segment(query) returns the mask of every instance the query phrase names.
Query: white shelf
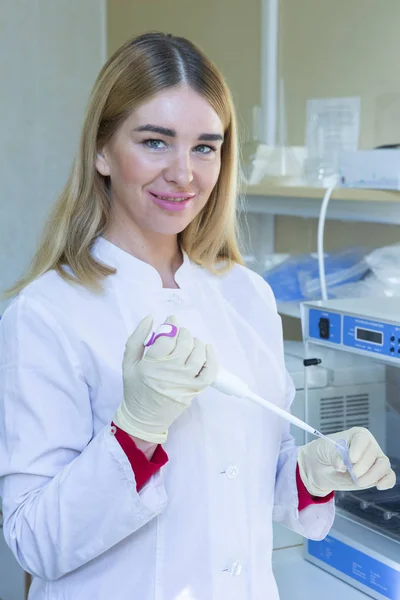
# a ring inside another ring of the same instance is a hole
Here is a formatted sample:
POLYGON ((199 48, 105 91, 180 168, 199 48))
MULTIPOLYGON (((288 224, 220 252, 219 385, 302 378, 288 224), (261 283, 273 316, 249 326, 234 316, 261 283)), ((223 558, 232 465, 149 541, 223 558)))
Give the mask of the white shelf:
POLYGON ((324 600, 337 600, 339 597, 347 600, 366 600, 367 596, 362 592, 307 561, 303 557, 303 550, 302 546, 297 546, 273 551, 273 569, 279 590, 281 600, 306 600, 318 598, 324 598, 324 600))
MULTIPOLYGON (((311 186, 298 186, 272 185, 267 181, 257 185, 247 187, 247 193, 256 196, 265 196, 302 198, 321 199, 325 193, 325 189, 321 187, 311 186)), ((368 189, 348 188, 342 188, 338 187, 333 192, 332 199, 341 201, 374 202, 387 202, 400 204, 400 191, 392 191, 368 189)))
MULTIPOLYGON (((332 194, 327 213, 327 219, 335 219, 348 221, 371 222, 390 224, 400 224, 400 192, 391 191, 336 188, 332 194)), ((250 186, 245 190, 246 198, 246 211, 274 215, 287 215, 311 218, 318 217, 321 203, 325 192, 324 188, 306 187, 272 186, 266 183, 255 186, 250 186)))
POLYGON ((297 318, 300 318, 300 303, 294 302, 278 302, 277 304, 278 312, 279 314, 297 318))

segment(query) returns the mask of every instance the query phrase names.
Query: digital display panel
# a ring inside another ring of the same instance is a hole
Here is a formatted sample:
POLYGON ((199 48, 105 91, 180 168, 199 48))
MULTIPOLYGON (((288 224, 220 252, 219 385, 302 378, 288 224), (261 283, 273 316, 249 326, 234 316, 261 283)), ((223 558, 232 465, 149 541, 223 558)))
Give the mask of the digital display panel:
POLYGON ((357 328, 356 333, 356 337, 358 340, 375 343, 376 344, 382 345, 383 341, 383 334, 379 332, 371 330, 357 328))

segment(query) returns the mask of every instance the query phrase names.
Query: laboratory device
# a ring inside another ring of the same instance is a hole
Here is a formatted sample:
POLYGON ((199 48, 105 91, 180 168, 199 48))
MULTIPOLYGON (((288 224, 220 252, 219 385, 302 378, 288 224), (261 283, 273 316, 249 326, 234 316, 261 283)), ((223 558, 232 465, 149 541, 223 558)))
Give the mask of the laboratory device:
MULTIPOLYGON (((321 361, 318 365, 304 366, 305 354, 304 343, 299 341, 285 341, 284 346, 286 368, 291 376, 296 390, 296 394, 290 411, 302 420, 306 420, 305 391, 305 369, 307 369, 308 393, 308 422, 322 433, 327 435, 356 426, 369 428, 374 422, 374 435, 384 452, 386 448, 386 370, 384 365, 374 360, 368 360, 355 354, 338 353, 328 348, 322 347, 318 349, 318 356, 321 361)), ((303 431, 291 429, 297 445, 303 445, 307 440, 303 431)))
MULTIPOLYGON (((322 433, 327 435, 356 426, 369 427, 373 422, 375 435, 381 447, 385 451, 386 429, 386 397, 385 365, 351 354, 338 353, 328 348, 320 347, 318 354, 321 363, 304 367, 305 350, 303 341, 285 340, 284 345, 285 361, 286 367, 292 379, 296 392, 290 411, 301 420, 305 420, 305 369, 307 369, 308 389, 308 422, 316 427, 322 433)), ((303 537, 281 526, 274 523, 274 549, 280 549, 303 543, 303 537)), ((304 430, 292 426, 291 431, 297 446, 304 445, 307 441, 304 430)))
POLYGON ((339 185, 342 187, 355 188, 393 190, 400 190, 400 149, 373 149, 371 150, 360 150, 339 152, 338 157, 339 185))
MULTIPOLYGON (((366 426, 375 436, 384 451, 389 457, 396 475, 400 475, 400 402, 399 398, 400 336, 400 304, 397 298, 371 298, 331 300, 304 303, 302 307, 302 324, 306 358, 320 358, 322 369, 327 350, 338 366, 348 364, 353 365, 363 383, 348 382, 349 391, 352 386, 354 394, 348 393, 336 399, 332 397, 324 405, 324 415, 331 417, 337 409, 337 402, 341 403, 341 410, 347 414, 346 428, 356 424, 366 426)), ((375 488, 358 491, 340 492, 335 495, 337 512, 333 528, 322 542, 306 540, 304 546, 306 559, 376 599, 400 599, 400 481, 393 489, 380 491, 375 488)), ((312 407, 314 390, 310 370, 305 368, 305 420, 312 426, 321 428, 321 422, 316 419, 312 407)))

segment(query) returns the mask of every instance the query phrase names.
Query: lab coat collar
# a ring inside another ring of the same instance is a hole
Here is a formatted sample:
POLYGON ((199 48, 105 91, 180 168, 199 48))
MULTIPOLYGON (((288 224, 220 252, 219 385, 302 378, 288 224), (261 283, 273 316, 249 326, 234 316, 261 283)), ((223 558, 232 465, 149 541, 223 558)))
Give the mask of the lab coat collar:
MULTIPOLYGON (((103 237, 99 237, 94 244, 92 250, 92 254, 100 261, 112 267, 117 269, 117 274, 124 279, 138 281, 154 288, 161 289, 163 288, 162 280, 157 270, 151 265, 141 260, 107 240, 103 237)), ((191 262, 189 257, 182 249, 183 258, 183 262, 175 274, 175 280, 180 288, 186 287, 189 283, 194 266, 191 262)))

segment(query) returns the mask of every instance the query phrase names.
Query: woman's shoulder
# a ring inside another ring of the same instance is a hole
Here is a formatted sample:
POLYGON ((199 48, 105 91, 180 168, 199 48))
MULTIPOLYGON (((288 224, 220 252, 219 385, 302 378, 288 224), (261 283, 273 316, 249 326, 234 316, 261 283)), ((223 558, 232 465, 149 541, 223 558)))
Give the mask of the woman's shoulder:
POLYGON ((270 309, 276 312, 276 301, 272 290, 269 284, 259 274, 245 266, 236 263, 229 271, 219 276, 222 286, 228 295, 232 295, 241 299, 245 302, 249 303, 250 299, 254 301, 259 300, 270 309))
POLYGON ((56 270, 52 269, 42 275, 28 285, 22 292, 25 297, 35 299, 45 298, 52 302, 54 301, 59 303, 68 302, 72 299, 76 300, 83 295, 86 289, 81 285, 63 277, 56 270))
POLYGON ((54 314, 63 313, 80 304, 80 300, 89 293, 87 289, 82 286, 69 281, 61 276, 56 270, 50 270, 31 282, 16 295, 8 304, 2 318, 6 318, 11 313, 19 313, 22 309, 42 313, 46 312, 54 314))

